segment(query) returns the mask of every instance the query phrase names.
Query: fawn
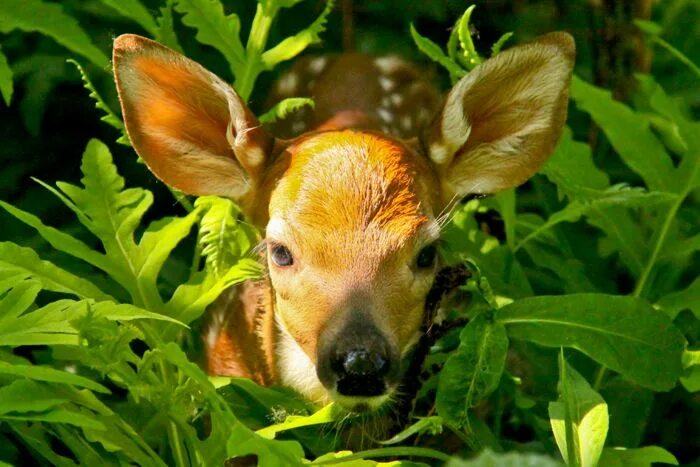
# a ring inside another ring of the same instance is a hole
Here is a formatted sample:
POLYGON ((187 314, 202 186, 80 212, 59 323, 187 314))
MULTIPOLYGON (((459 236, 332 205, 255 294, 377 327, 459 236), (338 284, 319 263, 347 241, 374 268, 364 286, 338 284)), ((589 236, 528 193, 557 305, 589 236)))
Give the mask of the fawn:
POLYGON ((205 336, 207 368, 211 374, 248 377, 262 384, 284 384, 317 403, 336 401, 351 411, 373 410, 388 402, 402 380, 401 368, 424 327, 424 304, 439 267, 435 244, 440 235, 440 214, 450 211, 457 201, 471 194, 489 194, 522 184, 536 172, 554 149, 565 121, 575 49, 572 37, 560 31, 498 53, 462 78, 445 97, 410 64, 396 57, 374 58, 353 54, 304 60, 278 81, 276 91, 280 96, 311 95, 317 103, 313 111, 300 112, 275 127, 289 139, 273 138, 230 86, 198 64, 153 41, 134 35, 122 35, 114 41, 114 70, 127 132, 136 151, 161 181, 191 195, 216 195, 236 200, 249 221, 264 229, 268 276, 228 291, 216 304, 205 336))

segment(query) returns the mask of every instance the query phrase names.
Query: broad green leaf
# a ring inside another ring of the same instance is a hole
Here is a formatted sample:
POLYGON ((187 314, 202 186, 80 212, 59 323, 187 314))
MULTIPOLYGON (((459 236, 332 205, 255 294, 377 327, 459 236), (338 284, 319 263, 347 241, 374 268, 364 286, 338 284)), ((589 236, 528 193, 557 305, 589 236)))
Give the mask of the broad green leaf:
POLYGON ((92 298, 98 300, 114 300, 107 294, 103 293, 100 289, 90 282, 58 267, 48 261, 42 260, 32 249, 19 246, 10 242, 0 242, 0 278, 7 274, 19 275, 39 281, 43 289, 75 295, 80 298, 92 298))
POLYGON ((6 57, 2 51, 2 49, 0 46, 0 92, 6 104, 9 108, 13 92, 13 74, 12 70, 9 65, 6 57))
POLYGON ((607 405, 603 399, 588 383, 580 374, 565 362, 562 350, 559 360, 560 379, 558 386, 559 399, 555 402, 550 402, 548 408, 552 430, 561 454, 568 466, 585 467, 595 467, 602 452, 608 432, 608 414, 607 405))
POLYGON ((601 364, 618 372, 625 378, 641 386, 658 391, 666 391, 674 386, 681 374, 681 360, 685 339, 666 314, 654 308, 645 301, 633 297, 598 294, 573 294, 561 296, 544 296, 521 299, 496 311, 496 320, 505 325, 509 338, 530 341, 547 347, 570 347, 581 351, 601 364))
POLYGON ((90 313, 96 317, 102 317, 112 321, 117 321, 121 322, 144 319, 148 319, 160 321, 166 321, 184 327, 189 327, 177 320, 163 314, 151 312, 130 304, 118 304, 111 302, 100 302, 98 303, 90 303, 89 306, 90 313))
POLYGON ((25 412, 42 412, 62 404, 69 401, 67 398, 59 395, 48 386, 34 381, 20 379, 16 380, 5 386, 0 387, 0 419, 7 414, 15 414, 25 412))
POLYGON ((284 119, 289 114, 303 107, 308 106, 313 109, 316 103, 310 98, 298 97, 300 98, 287 98, 276 104, 269 110, 259 117, 259 121, 264 124, 273 122, 284 119))
POLYGON ((217 278, 221 278, 227 271, 251 249, 257 237, 255 229, 243 221, 240 209, 230 200, 213 196, 203 196, 196 199, 195 206, 200 207, 204 210, 200 224, 199 241, 202 252, 206 259, 206 264, 217 278))
POLYGON ((446 467, 562 467, 562 463, 544 454, 520 452, 496 453, 488 449, 486 449, 473 459, 465 460, 456 458, 452 458, 446 465, 446 467))
POLYGON ((563 134, 554 152, 543 167, 541 171, 547 178, 557 186, 560 200, 566 195, 570 200, 580 198, 584 199, 597 198, 602 190, 606 189, 609 185, 609 179, 606 173, 596 167, 593 161, 590 145, 573 140, 572 133, 570 127, 565 127, 563 134))
POLYGON ((639 276, 643 270, 648 240, 645 236, 642 226, 634 214, 624 207, 597 208, 588 210, 587 217, 588 223, 598 228, 605 233, 605 237, 601 238, 599 244, 599 252, 602 256, 606 257, 615 252, 619 252, 621 260, 635 278, 639 276))
POLYGON ((469 322, 460 335, 460 344, 456 351, 448 358, 440 374, 436 399, 437 412, 445 420, 461 425, 466 424, 468 411, 497 388, 504 368, 506 354, 508 349, 508 339, 503 324, 488 322, 483 313, 469 322))
POLYGON ((326 0, 326 4, 324 9, 317 19, 308 27, 293 36, 288 37, 275 46, 264 52, 261 57, 262 65, 269 70, 281 62, 286 61, 296 56, 304 50, 307 46, 321 42, 320 34, 324 31, 328 16, 333 8, 334 0, 326 0))
POLYGON ((135 21, 151 35, 156 37, 157 27, 156 23, 146 7, 138 0, 101 0, 101 2, 117 11, 122 15, 135 21))
POLYGON ((4 362, 0 362, 0 374, 24 377, 36 381, 67 384, 75 386, 87 388, 100 393, 109 394, 110 392, 107 388, 87 378, 50 367, 35 365, 25 365, 11 364, 4 362))
POLYGON ((608 406, 610 425, 606 444, 610 446, 618 446, 637 447, 643 441, 648 425, 655 398, 653 392, 623 379, 617 375, 613 377, 601 380, 600 392, 608 406))
POLYGON ((52 38, 62 45, 74 52, 80 54, 89 59, 98 67, 107 68, 110 62, 107 56, 93 44, 89 37, 74 18, 64 12, 60 4, 53 2, 45 2, 41 0, 23 0, 19 2, 15 0, 0 0, 0 32, 5 33, 17 29, 27 32, 39 32, 52 38))
POLYGON ((657 305, 663 309, 674 320, 680 311, 687 309, 694 313, 696 318, 700 320, 700 277, 698 277, 686 288, 682 290, 673 292, 663 297, 658 301, 657 305))
POLYGON ((183 14, 182 23, 197 30, 196 39, 201 43, 214 47, 222 53, 230 65, 233 74, 236 79, 246 66, 246 57, 244 48, 240 38, 240 20, 236 14, 225 15, 223 6, 219 0, 177 0, 175 10, 183 14))
POLYGON ((285 431, 308 426, 331 423, 344 416, 347 413, 338 407, 332 403, 327 405, 310 415, 306 416, 289 415, 283 422, 271 425, 262 429, 256 431, 257 434, 268 439, 274 439, 279 432, 285 431))
POLYGON ((455 81, 467 74, 460 66, 447 56, 445 54, 439 46, 429 39, 420 35, 411 23, 410 29, 411 35, 418 49, 426 55, 432 60, 443 66, 448 71, 455 81))
POLYGON ((99 119, 121 132, 121 137, 116 141, 126 145, 130 145, 123 122, 111 109, 97 92, 94 86, 81 65, 76 61, 70 58, 68 62, 76 66, 81 76, 84 88, 89 92, 89 96, 95 101, 95 108, 104 113, 99 119))
POLYGON ((47 440, 42 426, 38 424, 31 425, 21 422, 7 422, 7 426, 32 449, 49 462, 50 465, 61 467, 75 467, 76 463, 73 459, 59 455, 52 450, 50 441, 47 440))
POLYGON ((672 160, 649 127, 649 122, 641 115, 636 113, 625 105, 613 99, 610 92, 589 84, 574 76, 571 85, 571 97, 580 109, 590 114, 592 118, 605 134, 615 150, 629 167, 641 176, 649 189, 654 190, 672 192, 677 191, 678 185, 674 178, 672 160))
POLYGON ((226 445, 226 452, 229 457, 233 457, 244 456, 252 454, 256 456, 259 465, 270 465, 301 466, 306 465, 302 460, 305 456, 301 445, 296 441, 286 441, 270 440, 251 431, 239 422, 233 429, 229 439, 226 445))
POLYGON ((631 449, 625 448, 605 448, 600 458, 599 467, 651 467, 657 463, 679 465, 675 456, 663 448, 656 446, 647 446, 645 447, 631 449))
POLYGON ((634 189, 623 186, 613 186, 606 190, 599 192, 597 197, 587 201, 575 200, 566 205, 563 209, 551 215, 544 224, 540 226, 520 241, 515 247, 516 251, 522 247, 525 243, 538 236, 544 232, 563 222, 576 222, 583 216, 591 212, 596 213, 601 210, 615 207, 636 208, 641 207, 646 208, 676 200, 676 195, 664 192, 648 192, 638 189, 634 189))

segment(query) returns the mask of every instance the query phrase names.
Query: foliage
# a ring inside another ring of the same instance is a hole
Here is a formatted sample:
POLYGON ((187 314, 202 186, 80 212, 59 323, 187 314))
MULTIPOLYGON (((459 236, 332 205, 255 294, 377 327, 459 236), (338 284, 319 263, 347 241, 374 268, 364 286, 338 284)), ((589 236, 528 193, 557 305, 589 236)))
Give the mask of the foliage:
MULTIPOLYGON (((254 455, 261 465, 544 465, 607 466, 673 464, 693 450, 692 433, 675 435, 663 407, 683 405, 693 418, 692 399, 700 388, 700 281, 697 277, 700 248, 700 127, 692 106, 700 101, 689 94, 669 94, 665 89, 679 88, 664 74, 637 74, 637 88, 630 102, 617 101, 608 90, 590 84, 585 61, 571 86, 571 119, 553 156, 528 186, 490 198, 470 200, 456 209, 442 236, 441 253, 446 263, 467 265, 473 276, 459 289, 468 299, 450 304, 443 333, 428 351, 424 377, 406 426, 373 442, 378 447, 352 452, 345 449, 336 427, 370 422, 344 413, 334 406, 315 407, 282 388, 264 388, 244 379, 210 378, 197 366, 200 317, 225 288, 264 273, 253 250, 261 234, 245 222, 234 202, 205 196, 191 202, 176 195, 186 209, 163 214, 151 189, 134 187, 143 167, 122 178, 111 154, 132 149, 91 139, 82 155, 81 182, 37 183, 37 203, 0 201, 0 208, 28 228, 0 243, 0 463, 23 464, 30 455, 38 463, 61 465, 220 465, 228 458, 254 455), (68 208, 78 222, 51 227, 68 208), (46 189, 63 205, 49 211, 46 189)), ((85 17, 99 12, 109 24, 125 24, 204 61, 213 52, 244 100, 256 97, 259 77, 318 42, 326 26, 334 34, 333 2, 265 0, 232 8, 218 0, 100 1, 88 6, 72 2, 0 0, 0 90, 7 105, 16 105, 30 129, 39 134, 45 99, 62 80, 82 84, 104 122, 128 145, 107 67, 107 49, 85 17), (17 39, 34 32, 48 38, 34 54, 25 57, 17 39), (65 64, 65 49, 69 50, 79 73, 65 64)), ((472 21, 486 4, 462 12, 447 37, 423 36, 420 18, 446 22, 452 12, 434 2, 398 8, 390 2, 373 2, 365 11, 419 25, 384 39, 391 47, 412 37, 418 50, 443 67, 454 83, 485 59, 478 52, 472 21)), ((664 39, 671 29, 663 17, 659 23, 637 22, 651 45, 669 53, 688 74, 698 72, 693 59, 664 39)), ((314 101, 294 97, 267 111, 261 119, 270 122, 314 101)), ((358 26, 358 38, 379 43, 384 31, 367 31, 358 26)), ((491 55, 498 54, 513 34, 494 35, 491 55)), ((4 173, 0 190, 24 173, 4 173)))

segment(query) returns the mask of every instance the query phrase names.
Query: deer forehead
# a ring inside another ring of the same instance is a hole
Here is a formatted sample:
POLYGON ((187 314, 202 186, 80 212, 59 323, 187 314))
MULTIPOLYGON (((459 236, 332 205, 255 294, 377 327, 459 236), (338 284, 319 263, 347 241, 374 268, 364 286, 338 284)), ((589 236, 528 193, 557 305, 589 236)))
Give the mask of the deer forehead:
POLYGON ((322 250, 341 243, 349 249, 380 254, 399 249, 408 242, 427 236, 432 237, 434 228, 433 203, 437 201, 435 176, 424 158, 400 142, 378 134, 348 130, 321 133, 304 138, 289 148, 283 157, 287 168, 271 195, 269 212, 271 219, 267 229, 269 235, 293 235, 296 243, 322 250))

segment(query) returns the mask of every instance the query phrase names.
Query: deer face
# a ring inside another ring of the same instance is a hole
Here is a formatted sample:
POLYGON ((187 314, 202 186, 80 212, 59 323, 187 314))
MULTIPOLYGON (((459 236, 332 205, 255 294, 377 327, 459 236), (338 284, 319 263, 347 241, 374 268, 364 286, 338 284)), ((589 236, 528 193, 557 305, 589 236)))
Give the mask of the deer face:
POLYGON ((279 337, 280 372, 284 382, 320 400, 339 399, 355 405, 361 403, 376 404, 389 397, 398 383, 401 358, 416 340, 425 321, 424 303, 436 271, 435 243, 440 235, 436 219, 438 185, 437 176, 424 157, 405 144, 378 134, 349 131, 331 131, 305 137, 287 149, 278 163, 288 167, 271 194, 266 237, 270 278, 274 289, 279 337))
MULTIPOLYGON (((487 194, 521 184, 536 172, 553 150, 565 120, 574 49, 572 38, 564 33, 555 33, 503 52, 474 69, 449 91, 442 109, 423 133, 422 144, 409 143, 373 131, 335 130, 310 132, 288 142, 276 141, 269 137, 233 89, 201 66, 152 41, 132 35, 117 37, 114 48, 115 71, 126 127, 135 149, 157 176, 175 188, 196 195, 212 194, 233 198, 266 233, 267 258, 274 299, 274 314, 277 325, 275 362, 282 381, 316 402, 335 400, 352 409, 375 408, 391 397, 398 384, 402 359, 417 339, 425 322, 424 303, 437 269, 434 245, 440 233, 436 218, 452 201, 470 194, 487 194)), ((362 83, 353 82, 352 94, 364 89, 377 94, 388 86, 362 71, 362 83)), ((347 120, 348 113, 330 119, 347 120)), ((355 97, 339 101, 359 102, 355 97)))

